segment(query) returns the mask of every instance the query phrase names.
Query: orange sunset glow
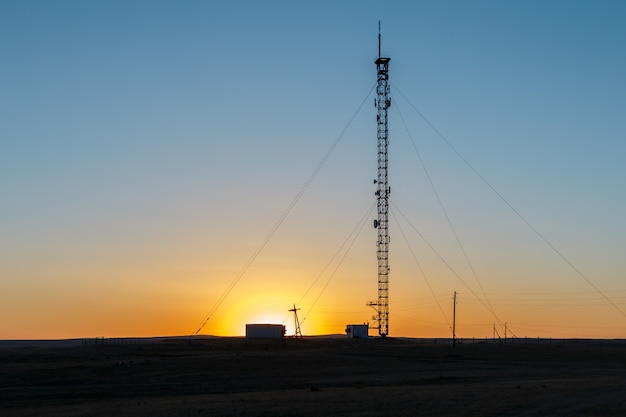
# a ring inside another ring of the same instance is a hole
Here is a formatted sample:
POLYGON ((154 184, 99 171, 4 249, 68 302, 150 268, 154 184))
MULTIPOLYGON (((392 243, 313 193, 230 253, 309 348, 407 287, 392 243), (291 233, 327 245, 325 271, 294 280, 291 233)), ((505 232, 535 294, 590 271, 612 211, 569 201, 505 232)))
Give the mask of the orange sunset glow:
POLYGON ((375 310, 365 304, 378 298, 376 180, 378 174, 376 89, 378 48, 377 21, 382 20, 382 53, 389 58, 390 101, 389 116, 389 337, 449 338, 452 334, 453 294, 457 292, 456 333, 459 338, 501 337, 622 338, 626 335, 626 245, 625 136, 626 60, 623 53, 626 27, 613 11, 581 2, 564 13, 551 6, 508 4, 478 12, 468 4, 395 3, 384 9, 339 3, 289 5, 248 3, 246 7, 214 2, 135 4, 44 3, 32 8, 15 2, 3 11, 2 144, 0 155, 0 339, 41 339, 191 335, 244 336, 246 323, 284 324, 293 335, 295 303, 304 335, 344 334, 347 324, 371 323, 370 336, 377 336, 375 310))

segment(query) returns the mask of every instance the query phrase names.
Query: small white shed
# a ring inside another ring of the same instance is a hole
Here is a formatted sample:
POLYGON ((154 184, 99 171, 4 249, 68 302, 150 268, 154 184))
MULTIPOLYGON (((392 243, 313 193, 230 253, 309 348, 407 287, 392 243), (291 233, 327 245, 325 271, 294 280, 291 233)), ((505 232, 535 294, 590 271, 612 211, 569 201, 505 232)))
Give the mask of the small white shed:
POLYGON ((346 333, 349 338, 357 338, 368 339, 368 332, 369 324, 348 324, 346 328, 346 333))
POLYGON ((285 326, 281 324, 246 324, 246 338, 255 338, 278 339, 282 339, 286 332, 285 326))

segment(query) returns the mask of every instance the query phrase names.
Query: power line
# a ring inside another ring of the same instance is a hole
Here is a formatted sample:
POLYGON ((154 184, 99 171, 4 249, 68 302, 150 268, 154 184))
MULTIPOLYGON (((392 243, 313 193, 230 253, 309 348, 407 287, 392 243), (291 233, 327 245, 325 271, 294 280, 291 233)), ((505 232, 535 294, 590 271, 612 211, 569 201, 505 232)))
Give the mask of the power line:
POLYGON ((330 265, 331 265, 347 243, 348 243, 356 231, 360 229, 365 221, 371 214, 374 209, 375 205, 373 203, 368 210, 353 229, 330 259, 316 278, 305 292, 296 305, 300 305, 304 299, 308 294, 323 275, 330 265))
POLYGON ((470 292, 494 317, 497 321, 501 322, 501 321, 494 311, 485 303, 461 277, 434 247, 430 243, 421 232, 417 229, 397 206, 392 202, 391 204, 394 210, 397 210, 404 219, 418 235, 428 246, 433 252, 444 264, 470 292))
MULTIPOLYGON (((412 247, 409 243, 409 241, 402 227, 399 226, 399 229, 404 240, 407 245, 416 264, 421 274, 439 309, 447 323, 449 327, 451 327, 448 319, 432 288, 428 279, 425 273, 422 268, 421 264, 417 258, 414 251, 412 247)), ((396 219, 396 224, 400 225, 400 223, 396 219)))
POLYGON ((477 283, 482 294, 485 299, 486 303, 493 312, 493 308, 476 273, 463 244, 455 228, 436 187, 419 151, 411 133, 401 112, 399 106, 396 106, 398 113, 415 152, 429 184, 438 202, 440 208, 443 213, 445 218, 471 272, 474 278, 477 283))
POLYGON ((626 317, 626 313, 621 309, 602 291, 581 271, 561 252, 517 210, 476 170, 445 137, 413 104, 395 85, 394 88, 407 102, 413 109, 431 128, 458 157, 486 184, 522 221, 556 254, 579 276, 599 294, 624 317, 626 317))
POLYGON ((344 128, 303 185, 262 241, 224 292, 202 321, 193 334, 195 335, 199 333, 228 296, 250 267, 274 235, 304 193, 317 175, 341 140, 371 94, 375 87, 375 84, 368 92, 344 128))
POLYGON ((351 234, 353 237, 351 242, 328 279, 319 293, 313 302, 306 314, 302 320, 302 324, 304 322, 334 277, 337 271, 342 264, 363 229, 367 219, 373 210, 373 206, 368 211, 365 216, 362 217, 359 223, 355 228, 351 234))

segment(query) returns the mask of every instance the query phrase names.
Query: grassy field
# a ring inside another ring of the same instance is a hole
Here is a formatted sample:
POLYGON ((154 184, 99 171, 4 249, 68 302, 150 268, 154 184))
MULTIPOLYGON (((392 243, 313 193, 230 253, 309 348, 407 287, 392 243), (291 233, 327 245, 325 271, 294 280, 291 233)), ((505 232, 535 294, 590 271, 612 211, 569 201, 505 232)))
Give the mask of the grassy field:
POLYGON ((452 348, 449 344, 388 338, 384 339, 354 340, 342 338, 309 338, 280 341, 233 338, 176 339, 127 344, 60 346, 48 345, 0 347, 0 408, 2 417, 26 416, 422 416, 626 416, 626 344, 621 342, 589 341, 541 343, 520 341, 505 344, 465 343, 452 348))

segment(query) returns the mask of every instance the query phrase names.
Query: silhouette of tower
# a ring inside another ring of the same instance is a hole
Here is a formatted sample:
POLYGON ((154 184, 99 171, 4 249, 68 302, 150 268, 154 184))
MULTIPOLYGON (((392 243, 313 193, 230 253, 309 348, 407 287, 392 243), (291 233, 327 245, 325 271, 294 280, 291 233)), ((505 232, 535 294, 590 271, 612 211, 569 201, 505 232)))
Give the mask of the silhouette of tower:
POLYGON ((388 109, 391 104, 388 70, 390 58, 381 56, 381 45, 380 22, 379 23, 378 46, 378 57, 375 62, 377 70, 377 95, 375 103, 377 110, 377 139, 378 173, 376 181, 377 187, 376 191, 378 218, 374 221, 374 225, 378 230, 377 248, 378 270, 378 296, 377 301, 373 301, 367 304, 376 308, 377 313, 374 319, 378 324, 378 331, 380 336, 385 338, 388 334, 389 316, 389 245, 388 222, 388 212, 390 188, 388 182, 388 109))

